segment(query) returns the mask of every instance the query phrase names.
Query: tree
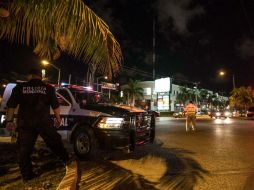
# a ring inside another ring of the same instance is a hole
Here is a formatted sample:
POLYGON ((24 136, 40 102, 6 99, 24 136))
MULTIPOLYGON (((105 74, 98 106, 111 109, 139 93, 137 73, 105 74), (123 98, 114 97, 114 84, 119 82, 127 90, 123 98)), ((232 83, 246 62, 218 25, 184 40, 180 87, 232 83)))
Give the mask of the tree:
POLYGON ((142 89, 139 85, 139 81, 138 80, 134 80, 130 79, 128 83, 128 89, 127 87, 124 91, 126 97, 127 95, 127 101, 128 105, 130 103, 129 101, 130 99, 132 103, 131 104, 133 107, 135 104, 135 99, 141 97, 143 97, 143 87, 142 89))
POLYGON ((84 4, 82 0, 29 0, 15 0, 6 5, 10 14, 5 17, 0 17, 0 39, 7 39, 11 42, 15 42, 35 47, 34 52, 42 58, 53 59, 57 59, 60 55, 62 51, 67 53, 87 63, 88 63, 100 73, 111 78, 114 74, 118 73, 121 65, 122 55, 119 43, 116 40, 103 20, 96 15, 91 9, 84 4))
POLYGON ((186 101, 192 100, 193 96, 193 94, 192 90, 188 89, 186 88, 188 87, 180 87, 179 90, 179 92, 176 97, 177 102, 182 103, 180 104, 185 104, 188 102, 186 101))
POLYGON ((203 105, 207 105, 208 103, 209 92, 207 90, 203 89, 199 90, 198 98, 202 106, 203 105))
POLYGON ((244 109, 246 111, 248 106, 249 107, 252 104, 253 100, 253 96, 251 90, 251 88, 241 87, 237 88, 234 88, 229 99, 230 99, 230 105, 231 105, 237 109, 244 109))

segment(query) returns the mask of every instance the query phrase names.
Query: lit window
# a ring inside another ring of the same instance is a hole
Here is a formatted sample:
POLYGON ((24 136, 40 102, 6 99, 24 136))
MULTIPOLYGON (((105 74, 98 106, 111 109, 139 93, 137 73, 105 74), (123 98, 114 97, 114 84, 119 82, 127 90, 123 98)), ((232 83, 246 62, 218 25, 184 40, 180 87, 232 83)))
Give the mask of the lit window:
POLYGON ((144 95, 151 95, 151 88, 144 88, 144 95))

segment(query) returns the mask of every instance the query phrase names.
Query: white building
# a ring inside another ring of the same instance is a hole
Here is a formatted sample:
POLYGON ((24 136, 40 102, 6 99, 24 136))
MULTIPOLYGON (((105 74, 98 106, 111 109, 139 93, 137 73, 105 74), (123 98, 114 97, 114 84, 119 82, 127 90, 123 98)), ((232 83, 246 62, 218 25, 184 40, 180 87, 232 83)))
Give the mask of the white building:
MULTIPOLYGON (((177 104, 177 96, 180 92, 180 85, 172 84, 172 80, 168 77, 164 78, 158 79, 154 81, 143 81, 139 83, 139 85, 144 91, 144 95, 142 101, 147 105, 148 105, 149 109, 168 112, 166 111, 177 111, 181 110, 184 105, 177 104)), ((227 101, 229 97, 221 96, 217 94, 218 98, 227 101)), ((123 85, 122 87, 121 85, 121 90, 128 88, 128 85, 123 85)), ((208 92, 212 94, 213 92, 208 90, 208 92)), ((186 88, 189 89, 191 88, 186 88)))

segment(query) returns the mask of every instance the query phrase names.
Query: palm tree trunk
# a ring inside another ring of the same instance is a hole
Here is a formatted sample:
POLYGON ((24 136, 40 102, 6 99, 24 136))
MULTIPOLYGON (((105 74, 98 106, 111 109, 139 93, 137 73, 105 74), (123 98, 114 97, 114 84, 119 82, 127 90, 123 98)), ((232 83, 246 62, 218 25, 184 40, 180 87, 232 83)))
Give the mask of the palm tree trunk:
POLYGON ((127 93, 127 105, 129 105, 129 93, 127 93))
POLYGON ((134 108, 135 102, 135 97, 133 97, 132 100, 132 105, 134 108))

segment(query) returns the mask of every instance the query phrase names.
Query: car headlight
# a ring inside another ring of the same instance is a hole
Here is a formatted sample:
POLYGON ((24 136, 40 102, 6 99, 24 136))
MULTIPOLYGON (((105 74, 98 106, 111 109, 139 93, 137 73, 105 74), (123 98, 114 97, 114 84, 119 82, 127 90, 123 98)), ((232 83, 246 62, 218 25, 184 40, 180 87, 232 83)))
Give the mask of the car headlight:
POLYGON ((109 117, 105 117, 103 118, 102 118, 98 125, 98 128, 107 129, 116 129, 121 128, 124 122, 124 118, 119 118, 109 117))
POLYGON ((230 112, 225 112, 225 114, 224 112, 225 116, 230 116, 230 112))
POLYGON ((222 114, 220 112, 216 112, 216 116, 220 116, 222 114))

